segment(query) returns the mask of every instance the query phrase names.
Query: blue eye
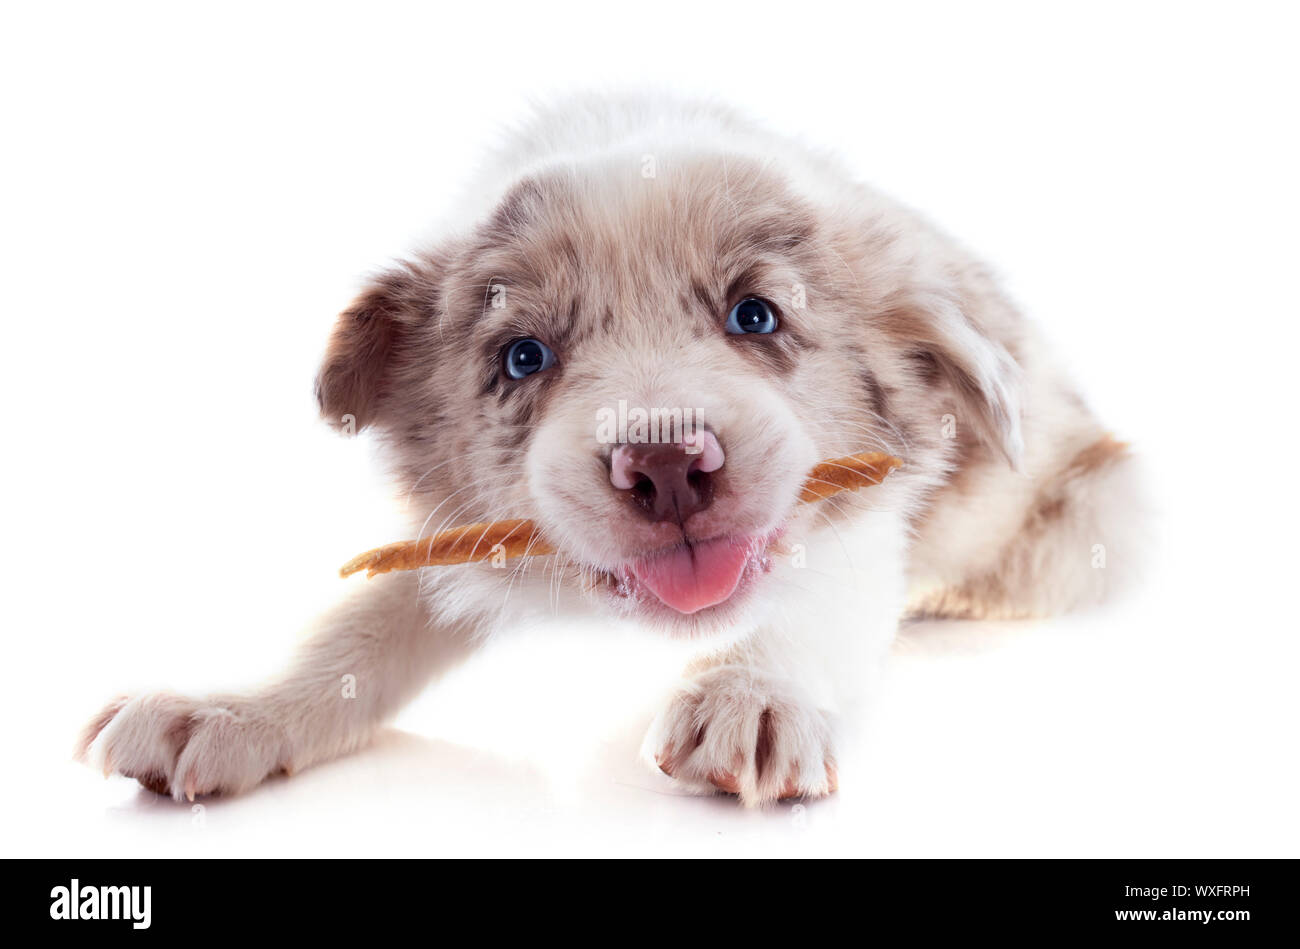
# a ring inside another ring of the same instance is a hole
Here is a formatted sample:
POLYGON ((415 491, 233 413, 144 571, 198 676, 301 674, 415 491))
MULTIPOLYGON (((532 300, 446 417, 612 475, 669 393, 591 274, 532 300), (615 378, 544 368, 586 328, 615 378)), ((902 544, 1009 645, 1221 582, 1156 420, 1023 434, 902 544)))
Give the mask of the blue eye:
POLYGON ((539 340, 532 338, 526 338, 513 341, 504 352, 504 366, 506 374, 511 378, 518 380, 537 372, 550 368, 556 360, 553 351, 539 340))
POLYGON ((758 298, 746 298, 733 307, 726 321, 726 332, 733 334, 751 333, 760 334, 771 334, 777 327, 777 319, 768 304, 758 298))

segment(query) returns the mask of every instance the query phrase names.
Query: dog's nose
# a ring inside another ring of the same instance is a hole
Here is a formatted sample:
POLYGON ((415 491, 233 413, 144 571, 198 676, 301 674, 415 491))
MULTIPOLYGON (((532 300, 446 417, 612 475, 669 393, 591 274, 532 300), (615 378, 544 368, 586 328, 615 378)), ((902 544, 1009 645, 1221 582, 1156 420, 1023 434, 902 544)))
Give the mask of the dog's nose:
POLYGON ((610 481, 616 489, 626 491, 650 520, 685 522, 691 515, 708 507, 713 499, 713 473, 722 467, 725 455, 713 432, 701 430, 679 443, 620 444, 613 451, 610 462, 610 481))

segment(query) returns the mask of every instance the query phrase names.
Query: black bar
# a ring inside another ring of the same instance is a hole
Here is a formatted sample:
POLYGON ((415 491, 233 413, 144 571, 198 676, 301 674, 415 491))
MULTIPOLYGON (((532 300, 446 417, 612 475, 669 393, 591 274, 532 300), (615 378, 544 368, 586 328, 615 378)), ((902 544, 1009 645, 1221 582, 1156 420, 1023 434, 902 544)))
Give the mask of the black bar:
POLYGON ((529 939, 580 931, 614 940, 621 931, 644 933, 647 926, 661 937, 725 939, 771 920, 818 922, 832 930, 852 924, 853 940, 868 943, 887 932, 977 934, 1210 936, 1217 940, 1294 933, 1296 913, 1294 860, 1170 860, 740 861, 657 861, 117 860, 58 860, 6 861, 6 920, 96 936, 115 930, 138 939, 161 935, 208 939, 224 935, 340 938, 350 934, 374 936, 401 922, 423 927, 424 938, 438 942, 466 926, 486 937, 519 926, 529 939), (86 912, 118 908, 119 919, 70 919, 70 910, 73 879, 86 912), (144 926, 144 887, 148 887, 148 926, 144 926), (136 887, 105 893, 100 887, 136 887), (624 919, 611 928, 611 913, 624 919))

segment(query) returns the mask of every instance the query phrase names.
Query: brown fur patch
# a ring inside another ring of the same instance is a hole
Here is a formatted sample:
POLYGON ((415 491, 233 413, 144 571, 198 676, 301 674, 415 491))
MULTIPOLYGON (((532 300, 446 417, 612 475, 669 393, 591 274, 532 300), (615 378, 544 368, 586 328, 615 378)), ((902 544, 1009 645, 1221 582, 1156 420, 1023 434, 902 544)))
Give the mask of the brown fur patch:
POLYGON ((1111 434, 1107 433, 1077 454, 1069 463, 1066 470, 1067 476, 1083 475, 1099 469, 1124 456, 1127 452, 1129 447, 1127 443, 1118 441, 1111 434))

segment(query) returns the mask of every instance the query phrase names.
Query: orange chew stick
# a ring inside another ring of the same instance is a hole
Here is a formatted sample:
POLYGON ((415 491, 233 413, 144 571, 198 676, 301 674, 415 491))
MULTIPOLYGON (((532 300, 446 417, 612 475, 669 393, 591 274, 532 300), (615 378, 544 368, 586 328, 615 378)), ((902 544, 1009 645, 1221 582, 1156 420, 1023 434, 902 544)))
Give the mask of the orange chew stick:
MULTIPOLYGON (((340 575, 346 577, 365 569, 369 578, 387 572, 482 561, 498 556, 508 559, 524 556, 552 554, 556 551, 541 535, 531 520, 517 519, 467 525, 443 531, 428 538, 394 543, 368 551, 347 562, 340 570, 340 575)), ((811 471, 799 495, 799 501, 806 503, 822 500, 844 491, 881 483, 890 471, 902 465, 901 459, 883 453, 869 452, 821 462, 811 471)))
POLYGON ((877 452, 867 452, 822 462, 813 468, 806 480, 799 496, 801 502, 808 503, 825 499, 846 490, 852 490, 881 483, 889 472, 902 465, 902 461, 894 456, 877 452))

